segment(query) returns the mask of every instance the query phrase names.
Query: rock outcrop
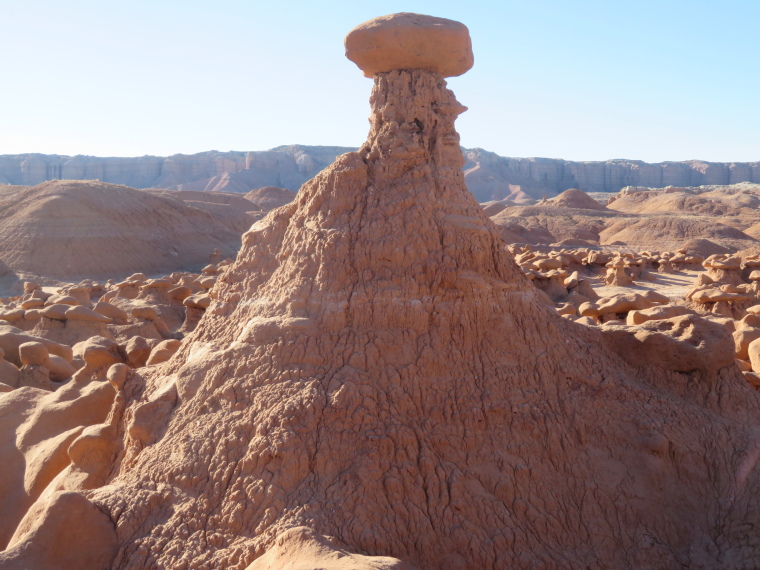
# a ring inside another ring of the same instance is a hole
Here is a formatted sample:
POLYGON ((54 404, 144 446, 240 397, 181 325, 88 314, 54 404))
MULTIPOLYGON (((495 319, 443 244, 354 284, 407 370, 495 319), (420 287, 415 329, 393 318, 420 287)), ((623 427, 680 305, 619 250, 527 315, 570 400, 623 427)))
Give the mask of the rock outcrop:
MULTIPOLYGON (((760 546, 751 531, 760 516, 759 433, 760 397, 734 365, 731 335, 691 314, 641 324, 589 327, 563 319, 522 274, 494 226, 466 189, 455 119, 463 110, 439 73, 408 68, 375 74, 370 134, 360 151, 347 153, 301 188, 295 201, 269 214, 246 233, 236 262, 217 272, 204 316, 168 361, 137 373, 112 365, 106 378, 116 394, 111 412, 59 461, 66 468, 48 484, 31 510, 42 515, 75 492, 85 513, 91 503, 111 521, 117 538, 97 515, 85 521, 101 539, 96 564, 116 549, 111 568, 274 568, 343 562, 355 568, 689 567, 739 567, 760 561, 760 546), (79 449, 102 449, 108 469, 89 477, 94 465, 79 449), (710 357, 690 360, 703 344, 710 357)), ((34 552, 38 535, 20 532, 13 541, 16 551, 34 552)), ((39 441, 32 417, 17 413, 11 428, 23 422, 39 441)), ((644 309, 635 300, 606 308, 610 311, 644 309)), ((69 537, 70 552, 87 547, 79 533, 69 537)))

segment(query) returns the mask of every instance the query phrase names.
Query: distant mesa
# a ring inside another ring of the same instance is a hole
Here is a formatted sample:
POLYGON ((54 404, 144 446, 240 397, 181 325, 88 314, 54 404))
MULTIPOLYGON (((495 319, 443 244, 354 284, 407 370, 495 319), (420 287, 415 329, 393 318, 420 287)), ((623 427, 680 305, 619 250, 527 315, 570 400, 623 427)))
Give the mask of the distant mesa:
MULTIPOLYGON (((56 179, 81 180, 96 180, 138 188, 156 188, 244 194, 258 188, 272 186, 298 191, 301 185, 332 163, 340 155, 357 149, 349 147, 290 145, 263 151, 239 152, 208 152, 167 157, 147 156, 133 158, 47 155, 39 154, 0 155, 0 193, 8 189, 3 184, 29 186, 56 179)), ((509 200, 526 206, 543 197, 552 198, 570 188, 578 188, 587 193, 616 194, 626 187, 692 187, 704 185, 726 185, 747 182, 760 183, 760 163, 715 163, 700 161, 650 163, 628 160, 579 162, 560 159, 504 157, 482 149, 463 149, 466 186, 479 202, 509 200)), ((624 201, 613 206, 622 211, 624 201)))
POLYGON ((439 73, 445 77, 460 76, 473 67, 474 60, 468 28, 462 23, 442 18, 411 13, 397 13, 372 19, 354 28, 345 38, 346 57, 355 63, 364 73, 365 77, 372 77, 379 73, 407 69, 421 69, 439 73))

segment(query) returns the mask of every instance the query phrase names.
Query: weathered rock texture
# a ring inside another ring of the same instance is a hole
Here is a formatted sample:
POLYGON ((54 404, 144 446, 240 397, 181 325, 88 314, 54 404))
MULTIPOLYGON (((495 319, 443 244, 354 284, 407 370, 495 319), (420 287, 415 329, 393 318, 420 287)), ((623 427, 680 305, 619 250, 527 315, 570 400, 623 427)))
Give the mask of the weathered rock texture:
POLYGON ((462 23, 442 18, 411 13, 397 13, 372 19, 354 28, 345 38, 346 57, 355 63, 364 73, 367 78, 379 73, 402 69, 422 69, 438 73, 445 77, 462 75, 472 67, 474 61, 469 31, 462 23))
POLYGON ((196 331, 164 369, 148 377, 145 394, 129 403, 125 417, 136 425, 142 408, 164 409, 166 429, 153 417, 153 432, 127 428, 119 475, 91 498, 114 517, 121 546, 114 567, 245 567, 273 546, 276 537, 290 527, 304 526, 337 539, 348 551, 395 557, 421 568, 508 568, 536 566, 624 566, 729 565, 755 558, 758 546, 744 529, 757 518, 757 397, 734 367, 684 372, 660 367, 642 344, 639 363, 626 362, 615 353, 631 343, 563 320, 546 307, 503 248, 497 232, 465 190, 454 118, 462 109, 437 74, 417 70, 378 75, 372 97, 373 115, 369 140, 359 152, 347 154, 302 189, 296 202, 253 226, 236 263, 219 277, 214 302, 196 331), (165 395, 174 382, 179 395, 176 409, 165 395))
POLYGON ((760 564, 760 542, 751 530, 759 519, 760 398, 733 364, 733 344, 724 328, 691 318, 671 323, 651 321, 642 337, 583 326, 562 319, 525 278, 505 248, 498 231, 465 188, 454 118, 464 110, 436 72, 392 71, 375 76, 370 136, 360 151, 346 154, 302 188, 296 200, 252 226, 235 263, 219 273, 205 316, 172 359, 154 369, 109 380, 120 391, 100 437, 121 446, 105 486, 77 484, 81 461, 44 492, 79 490, 114 521, 119 547, 112 568, 266 568, 283 556, 283 542, 300 543, 314 562, 357 555, 400 559, 354 559, 357 566, 431 569, 570 567, 745 567, 760 564), (689 368, 674 353, 682 342, 695 351, 705 341, 710 366, 689 368))

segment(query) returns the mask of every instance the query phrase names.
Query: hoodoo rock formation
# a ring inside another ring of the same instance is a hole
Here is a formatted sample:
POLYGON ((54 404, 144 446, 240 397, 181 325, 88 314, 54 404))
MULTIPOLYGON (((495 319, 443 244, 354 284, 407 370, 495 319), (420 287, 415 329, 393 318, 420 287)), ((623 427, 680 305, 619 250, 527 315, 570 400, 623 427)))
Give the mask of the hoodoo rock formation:
MULTIPOLYGON (((439 72, 422 69, 395 69, 374 74, 370 135, 359 151, 347 153, 301 188, 295 201, 269 213, 246 233, 236 261, 219 272, 202 319, 168 362, 130 371, 121 363, 104 371, 100 360, 67 391, 67 399, 94 392, 88 382, 115 396, 109 415, 99 409, 97 424, 80 432, 55 431, 32 413, 43 405, 33 388, 16 389, 0 406, 23 407, 24 447, 10 438, 0 450, 16 462, 54 452, 56 461, 27 466, 46 473, 28 480, 45 483, 0 555, 0 569, 18 567, 55 538, 61 556, 81 553, 76 567, 149 568, 366 568, 425 569, 754 567, 760 563, 760 542, 753 530, 760 515, 760 397, 734 364, 734 344, 725 327, 692 314, 649 320, 641 326, 585 326, 562 318, 517 266, 495 227, 466 188, 455 119, 463 110, 439 72)), ((23 489, 23 476, 11 483, 23 489)))

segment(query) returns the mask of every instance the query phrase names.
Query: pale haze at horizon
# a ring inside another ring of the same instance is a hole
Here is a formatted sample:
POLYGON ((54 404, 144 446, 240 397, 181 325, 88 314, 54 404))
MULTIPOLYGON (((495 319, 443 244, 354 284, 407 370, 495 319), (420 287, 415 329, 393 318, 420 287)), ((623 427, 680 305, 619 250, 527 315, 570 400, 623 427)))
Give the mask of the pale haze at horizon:
POLYGON ((669 160, 760 161, 760 75, 758 71, 760 2, 644 1, 633 3, 552 0, 488 2, 301 2, 134 0, 130 2, 27 0, 0 0, 0 78, 0 154, 38 153, 72 155, 125 156, 188 154, 209 150, 262 150, 287 144, 359 146, 367 135, 371 82, 344 56, 343 37, 352 27, 375 16, 402 11, 424 13, 458 20, 470 27, 476 64, 466 75, 447 80, 460 101, 470 109, 457 120, 462 146, 483 148, 504 156, 600 160, 623 158, 657 162, 669 160))

